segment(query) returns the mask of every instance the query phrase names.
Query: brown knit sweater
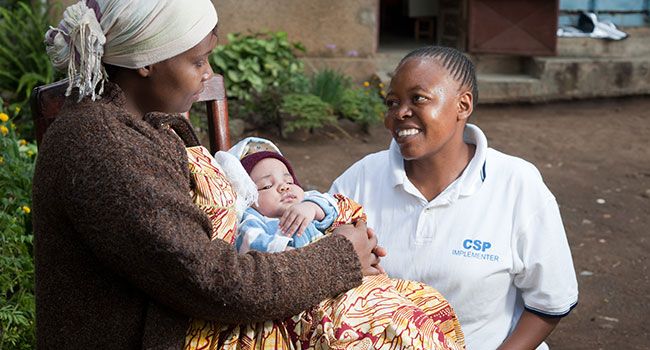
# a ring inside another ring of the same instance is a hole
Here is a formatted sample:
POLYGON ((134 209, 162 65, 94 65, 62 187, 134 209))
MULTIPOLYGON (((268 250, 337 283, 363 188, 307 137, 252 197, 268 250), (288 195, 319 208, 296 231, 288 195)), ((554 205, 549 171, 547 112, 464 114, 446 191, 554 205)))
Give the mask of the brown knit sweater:
POLYGON ((192 203, 189 193, 191 184, 184 144, 166 127, 170 125, 188 146, 198 142, 188 123, 182 117, 155 113, 139 118, 126 112, 124 95, 115 84, 109 84, 103 98, 97 101, 68 99, 60 116, 50 127, 40 147, 33 185, 33 212, 35 236, 36 290, 36 336, 38 349, 181 349, 190 317, 218 320, 223 323, 240 323, 288 317, 316 304, 321 300, 359 285, 362 277, 360 265, 351 243, 341 235, 333 235, 305 248, 274 254, 259 252, 241 255, 230 245, 222 241, 209 241, 211 227, 208 217, 192 203))

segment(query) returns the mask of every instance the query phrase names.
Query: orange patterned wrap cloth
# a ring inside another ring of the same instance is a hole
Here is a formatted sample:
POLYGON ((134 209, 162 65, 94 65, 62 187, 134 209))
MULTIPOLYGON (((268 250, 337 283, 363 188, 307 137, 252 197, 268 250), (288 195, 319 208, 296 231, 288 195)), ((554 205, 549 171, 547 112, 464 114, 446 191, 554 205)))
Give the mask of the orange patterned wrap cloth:
MULTIPOLYGON (((185 350, 209 349, 230 349, 234 350, 263 349, 423 349, 464 349, 464 337, 455 313, 444 297, 431 287, 417 282, 391 279, 384 275, 364 277, 362 285, 332 298, 326 299, 310 310, 305 311, 284 321, 271 321, 238 325, 227 325, 209 321, 195 319, 191 321, 186 335, 185 350)), ((205 147, 187 148, 190 170, 196 186, 191 194, 196 204, 206 212, 212 221, 214 232, 212 239, 221 239, 233 244, 236 232, 236 216, 234 206, 236 194, 216 162, 205 147)), ((331 228, 365 218, 361 206, 341 195, 334 195, 338 201, 339 216, 331 228)))

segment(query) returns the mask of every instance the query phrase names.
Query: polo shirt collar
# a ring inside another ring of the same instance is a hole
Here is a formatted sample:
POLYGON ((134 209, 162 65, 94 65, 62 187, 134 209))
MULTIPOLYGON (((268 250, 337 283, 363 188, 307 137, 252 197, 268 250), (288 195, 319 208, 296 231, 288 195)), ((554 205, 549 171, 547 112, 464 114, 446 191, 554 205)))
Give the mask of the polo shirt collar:
MULTIPOLYGON (((476 126, 472 124, 467 124, 463 133, 463 139, 467 143, 476 145, 476 150, 472 159, 459 178, 450 184, 434 201, 442 197, 446 197, 446 201, 451 202, 455 201, 461 196, 469 196, 478 190, 485 180, 487 175, 486 170, 487 140, 483 132, 476 126)), ((401 185, 407 192, 416 191, 418 196, 423 197, 407 177, 404 166, 404 160, 401 154, 399 147, 394 139, 391 142, 389 149, 390 180, 393 187, 401 185)))
POLYGON ((409 181, 406 175, 404 165, 404 160, 401 154, 400 149, 398 145, 394 139, 392 139, 389 148, 389 159, 390 179, 392 187, 402 185, 409 181))
POLYGON ((469 196, 478 190, 487 177, 486 170, 487 140, 483 132, 476 126, 472 124, 467 124, 463 134, 463 138, 466 143, 476 145, 476 148, 474 156, 459 178, 460 194, 464 196, 469 196))

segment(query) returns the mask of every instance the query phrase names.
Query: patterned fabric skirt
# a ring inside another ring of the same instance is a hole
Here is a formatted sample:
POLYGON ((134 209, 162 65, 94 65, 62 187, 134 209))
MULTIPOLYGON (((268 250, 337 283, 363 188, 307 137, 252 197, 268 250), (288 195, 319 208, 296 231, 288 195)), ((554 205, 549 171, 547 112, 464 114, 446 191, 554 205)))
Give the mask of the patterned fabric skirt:
MULTIPOLYGON (((370 349, 464 349, 464 337, 455 313, 445 298, 434 289, 422 283, 391 279, 384 275, 364 277, 362 285, 335 297, 324 300, 315 307, 283 321, 271 321, 238 325, 229 325, 203 320, 192 320, 186 335, 185 349, 370 349)), ((219 167, 205 148, 201 147, 188 148, 189 165, 195 184, 191 194, 196 204, 205 211, 212 220, 214 239, 222 239, 232 244, 235 238, 236 218, 234 208, 235 194, 219 167)))

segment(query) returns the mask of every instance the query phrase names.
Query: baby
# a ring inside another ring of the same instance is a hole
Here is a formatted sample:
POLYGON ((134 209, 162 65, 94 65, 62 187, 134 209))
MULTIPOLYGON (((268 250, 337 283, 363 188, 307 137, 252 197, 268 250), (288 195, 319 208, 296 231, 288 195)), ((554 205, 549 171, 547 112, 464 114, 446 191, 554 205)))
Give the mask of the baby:
MULTIPOLYGON (((289 162, 279 152, 263 150, 248 155, 241 159, 241 163, 257 187, 259 200, 244 212, 239 229, 240 233, 236 241, 237 248, 242 254, 251 250, 275 252, 304 246, 324 236, 325 232, 339 226, 345 218, 339 218, 340 208, 357 208, 356 213, 350 214, 356 218, 363 218, 360 206, 344 197, 320 193, 316 191, 305 192, 301 187, 289 162)), ((347 223, 353 222, 346 219, 347 223)))
MULTIPOLYGON (((435 289, 417 282, 391 279, 385 274, 364 277, 362 284, 339 295, 322 301, 311 310, 306 310, 288 319, 228 327, 217 324, 197 325, 194 329, 199 343, 204 344, 202 336, 235 346, 253 344, 250 348, 325 348, 349 349, 368 348, 460 350, 464 348, 464 337, 453 308, 435 289)), ((245 197, 237 236, 235 243, 240 253, 257 254, 253 251, 275 252, 302 247, 330 233, 339 226, 367 220, 360 205, 339 194, 330 195, 302 189, 289 162, 284 158, 277 147, 266 139, 246 138, 230 149, 219 164, 236 179, 237 198, 245 197), (234 164, 222 166, 230 156, 234 164)))

